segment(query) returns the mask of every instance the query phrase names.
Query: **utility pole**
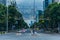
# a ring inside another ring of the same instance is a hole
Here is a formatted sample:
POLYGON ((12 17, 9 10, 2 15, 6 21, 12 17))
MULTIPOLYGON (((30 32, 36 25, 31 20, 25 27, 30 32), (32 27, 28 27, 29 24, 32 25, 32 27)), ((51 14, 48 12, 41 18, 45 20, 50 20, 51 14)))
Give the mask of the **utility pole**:
POLYGON ((35 4, 35 0, 34 1, 34 14, 35 14, 37 15, 35 17, 36 22, 38 22, 38 13, 36 14, 36 13, 35 4))
POLYGON ((7 0, 6 4, 7 8, 7 12, 6 21, 6 30, 8 33, 8 2, 10 1, 7 0))
MULTIPOLYGON (((34 0, 33 5, 33 10, 34 14, 36 14, 35 11, 35 0, 34 0)), ((37 19, 36 21, 36 15, 33 15, 33 17, 36 23, 37 19)))

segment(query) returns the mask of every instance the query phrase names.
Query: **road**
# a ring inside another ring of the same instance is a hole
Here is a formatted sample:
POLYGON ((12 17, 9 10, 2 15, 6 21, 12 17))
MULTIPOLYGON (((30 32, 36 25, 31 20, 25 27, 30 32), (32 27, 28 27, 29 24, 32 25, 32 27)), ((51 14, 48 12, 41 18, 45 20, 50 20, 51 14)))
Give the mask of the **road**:
POLYGON ((19 35, 18 35, 15 33, 7 33, 9 34, 4 34, 0 35, 0 40, 60 40, 60 35, 58 34, 48 34, 40 33, 33 36, 33 35, 30 34, 32 33, 27 33, 19 35))

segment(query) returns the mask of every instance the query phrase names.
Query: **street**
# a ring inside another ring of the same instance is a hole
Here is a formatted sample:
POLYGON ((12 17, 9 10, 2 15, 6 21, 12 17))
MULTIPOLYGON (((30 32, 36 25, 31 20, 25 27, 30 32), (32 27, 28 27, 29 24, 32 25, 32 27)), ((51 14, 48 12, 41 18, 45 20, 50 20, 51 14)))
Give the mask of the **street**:
POLYGON ((4 34, 0 35, 0 40, 60 40, 60 35, 58 34, 47 34, 41 33, 34 35, 36 36, 31 35, 31 33, 27 33, 19 35, 18 35, 15 33, 7 33, 9 34, 4 34))

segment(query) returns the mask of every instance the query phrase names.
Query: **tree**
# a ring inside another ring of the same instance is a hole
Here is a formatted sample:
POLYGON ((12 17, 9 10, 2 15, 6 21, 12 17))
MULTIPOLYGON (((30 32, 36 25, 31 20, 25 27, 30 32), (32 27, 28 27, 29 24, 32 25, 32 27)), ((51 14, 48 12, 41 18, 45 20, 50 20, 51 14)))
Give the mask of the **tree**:
MULTIPOLYGON (((8 26, 9 30, 12 30, 12 27, 15 26, 14 30, 15 29, 19 29, 24 28, 28 28, 28 26, 25 22, 23 18, 21 13, 18 11, 17 10, 15 6, 13 5, 9 5, 8 8, 8 26), (17 23, 16 24, 16 22, 17 22, 17 23)), ((6 31, 6 23, 7 11, 7 7, 4 5, 0 4, 0 31, 6 31)))
POLYGON ((0 5, 0 31, 1 31, 5 30, 6 26, 5 24, 6 22, 6 17, 5 19, 6 15, 6 6, 5 6, 1 4, 0 5))
POLYGON ((47 9, 45 11, 44 16, 46 19, 50 19, 48 21, 49 27, 48 25, 48 30, 54 31, 57 32, 58 28, 58 23, 59 21, 57 20, 60 20, 59 18, 60 18, 59 14, 60 16, 60 4, 56 3, 52 3, 54 4, 49 5, 47 9))
MULTIPOLYGON (((17 10, 15 6, 10 5, 8 10, 9 10, 8 14, 9 12, 9 25, 14 25, 16 26, 16 29, 27 28, 28 28, 28 26, 25 22, 23 18, 21 13, 18 11, 17 10), (16 24, 16 22, 17 22, 17 23, 16 24)), ((11 27, 12 26, 10 26, 10 27, 11 27)))

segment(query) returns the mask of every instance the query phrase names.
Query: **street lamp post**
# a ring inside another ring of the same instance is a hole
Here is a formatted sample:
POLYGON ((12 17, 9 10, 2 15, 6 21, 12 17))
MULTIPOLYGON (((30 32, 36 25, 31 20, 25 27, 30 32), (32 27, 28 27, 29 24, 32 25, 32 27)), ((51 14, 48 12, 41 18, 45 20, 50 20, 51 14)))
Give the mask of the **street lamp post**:
POLYGON ((34 9, 34 14, 36 14, 34 21, 35 19, 37 23, 38 20, 37 19, 38 14, 37 16, 36 12, 35 5, 35 0, 34 1, 34 7, 33 5, 34 9))
POLYGON ((7 7, 7 11, 6 22, 6 27, 7 25, 6 29, 7 33, 8 31, 8 2, 7 4, 8 0, 7 0, 7 3, 6 1, 7 5, 6 3, 7 7))
POLYGON ((37 11, 36 16, 36 22, 39 22, 39 16, 37 11))
POLYGON ((34 1, 34 7, 33 5, 34 9, 34 15, 35 13, 35 0, 34 1))

